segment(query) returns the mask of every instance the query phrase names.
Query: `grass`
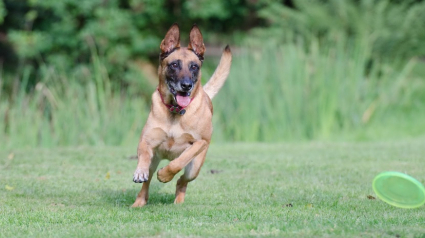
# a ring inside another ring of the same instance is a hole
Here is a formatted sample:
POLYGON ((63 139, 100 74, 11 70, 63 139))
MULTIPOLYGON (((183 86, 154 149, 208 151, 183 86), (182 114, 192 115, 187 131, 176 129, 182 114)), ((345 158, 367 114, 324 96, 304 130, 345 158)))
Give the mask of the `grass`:
POLYGON ((189 185, 185 204, 177 206, 173 204, 175 180, 165 185, 155 180, 152 184, 149 204, 141 209, 129 209, 141 185, 135 184, 130 180, 137 161, 128 158, 135 153, 135 148, 117 147, 73 147, 50 149, 21 149, 0 151, 0 237, 228 237, 274 237, 424 237, 425 207, 414 209, 401 209, 393 207, 377 199, 367 199, 368 194, 374 196, 371 183, 375 175, 383 171, 394 170, 407 173, 424 183, 423 162, 425 151, 423 139, 386 142, 338 143, 252 143, 212 144, 200 177, 189 185))

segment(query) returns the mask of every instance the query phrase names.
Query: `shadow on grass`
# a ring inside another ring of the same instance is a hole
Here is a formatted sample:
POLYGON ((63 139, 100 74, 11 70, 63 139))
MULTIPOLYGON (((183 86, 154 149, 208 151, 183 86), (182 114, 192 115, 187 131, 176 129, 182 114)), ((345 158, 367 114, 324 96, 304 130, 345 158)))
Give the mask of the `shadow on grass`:
MULTIPOLYGON (((125 207, 130 207, 134 202, 138 193, 140 192, 141 185, 139 189, 117 190, 108 189, 100 190, 99 192, 102 200, 103 200, 108 204, 112 206, 125 207)), ((164 193, 159 192, 158 189, 151 187, 150 189, 149 196, 148 205, 160 205, 173 204, 175 196, 174 194, 164 193)))

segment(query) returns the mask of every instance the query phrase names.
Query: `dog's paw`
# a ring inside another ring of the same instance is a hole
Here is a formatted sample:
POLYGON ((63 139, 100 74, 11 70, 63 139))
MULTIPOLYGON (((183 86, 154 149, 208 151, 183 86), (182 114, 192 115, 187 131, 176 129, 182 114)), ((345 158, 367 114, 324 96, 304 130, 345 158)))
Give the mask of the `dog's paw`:
POLYGON ((136 199, 136 200, 131 207, 134 208, 139 208, 145 206, 147 202, 145 201, 147 200, 141 199, 136 199))
POLYGON ((165 168, 161 168, 157 173, 157 177, 160 182, 166 183, 170 181, 174 178, 175 174, 171 173, 167 168, 168 167, 163 167, 165 168))
POLYGON ((149 170, 145 169, 146 170, 137 168, 133 176, 133 181, 136 183, 142 183, 148 181, 149 177, 149 170))

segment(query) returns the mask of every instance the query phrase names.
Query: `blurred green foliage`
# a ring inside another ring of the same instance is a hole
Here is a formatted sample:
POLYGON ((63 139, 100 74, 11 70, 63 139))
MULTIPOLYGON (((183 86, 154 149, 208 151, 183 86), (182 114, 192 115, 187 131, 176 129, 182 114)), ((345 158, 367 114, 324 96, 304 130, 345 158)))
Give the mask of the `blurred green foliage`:
MULTIPOLYGON (((29 66, 33 69, 31 80, 33 85, 40 79, 40 65, 46 65, 67 73, 82 81, 93 71, 91 60, 94 55, 98 56, 106 68, 108 77, 122 85, 130 86, 138 81, 133 78, 139 78, 146 81, 143 74, 143 58, 155 62, 158 54, 158 46, 165 32, 173 22, 178 22, 186 32, 194 22, 200 25, 209 44, 223 44, 231 42, 237 44, 257 42, 259 46, 271 41, 282 43, 297 41, 304 41, 306 49, 315 38, 339 40, 338 34, 355 38, 361 37, 372 43, 372 59, 399 58, 403 60, 420 55, 425 55, 425 21, 425 2, 417 0, 398 1, 392 0, 334 0, 328 1, 294 0, 288 1, 274 0, 80 0, 0 0, 0 33, 5 36, 0 41, 0 52, 6 52, 0 57, 7 65, 6 70, 17 71, 29 66)), ((187 40, 187 35, 182 35, 182 40, 187 40)), ((132 86, 141 87, 140 83, 132 86)))
POLYGON ((5 16, 7 12, 6 11, 3 1, 0 1, 0 24, 2 24, 5 16))
MULTIPOLYGON (((61 0, 0 0, 0 140, 5 139, 5 147, 26 146, 52 146, 90 144, 99 145, 113 145, 132 144, 137 138, 149 110, 149 101, 157 79, 155 65, 158 61, 159 44, 169 26, 177 21, 182 29, 182 44, 187 43, 188 32, 193 23, 200 25, 207 45, 207 54, 216 45, 231 43, 234 54, 232 69, 221 96, 215 98, 214 140, 263 141, 346 138, 360 140, 416 136, 424 135, 425 89, 425 2, 421 0, 284 0, 61 0)), ((217 64, 207 56, 203 69, 203 82, 211 75, 217 64)))
MULTIPOLYGON (((11 48, 13 53, 2 57, 4 61, 13 62, 8 69, 17 70, 30 66, 34 68, 31 79, 33 86, 40 78, 40 65, 46 65, 60 71, 65 72, 74 78, 84 81, 93 70, 91 63, 94 55, 98 56, 106 68, 108 77, 122 85, 128 86, 135 82, 134 78, 143 79, 140 59, 148 59, 156 61, 160 42, 165 32, 172 23, 177 22, 183 27, 182 31, 187 32, 194 23, 202 25, 203 33, 210 42, 217 42, 232 38, 232 32, 245 29, 254 26, 257 18, 253 17, 254 10, 261 5, 262 1, 226 0, 215 1, 205 0, 197 0, 193 1, 185 0, 86 0, 82 1, 74 0, 30 0, 24 1, 0 0, 0 20, 5 16, 5 9, 8 13, 0 29, 6 36, 7 43, 1 46, 11 48)), ((186 35, 182 35, 183 40, 187 39, 186 35)))
POLYGON ((340 36, 348 36, 354 39, 362 38, 371 43, 372 59, 377 60, 397 59, 404 60, 412 57, 425 55, 425 13, 425 2, 409 0, 404 1, 378 0, 331 0, 327 1, 293 0, 294 8, 289 8, 276 1, 272 1, 259 11, 259 16, 267 20, 269 27, 264 29, 259 29, 255 32, 262 38, 267 38, 281 43, 289 40, 300 40, 309 43, 317 37, 335 42, 339 40, 340 36))

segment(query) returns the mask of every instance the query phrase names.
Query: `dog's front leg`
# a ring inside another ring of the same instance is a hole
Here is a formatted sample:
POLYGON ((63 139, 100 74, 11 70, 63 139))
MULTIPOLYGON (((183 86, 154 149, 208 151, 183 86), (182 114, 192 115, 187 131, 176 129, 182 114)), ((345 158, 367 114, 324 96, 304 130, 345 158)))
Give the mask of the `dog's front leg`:
POLYGON ((138 194, 136 199, 132 206, 133 207, 143 207, 147 203, 149 196, 149 188, 152 177, 160 161, 160 159, 156 157, 154 157, 150 165, 149 170, 148 180, 145 182, 144 182, 140 191, 138 194))
MULTIPOLYGON (((138 151, 138 164, 133 176, 133 181, 137 183, 143 183, 143 185, 132 207, 143 207, 147 203, 149 195, 149 186, 153 175, 161 159, 153 154, 153 149, 161 142, 160 137, 155 138, 157 139, 153 139, 147 140, 143 139, 139 142, 138 151)), ((156 135, 161 135, 161 133, 156 133, 156 135)))
POLYGON ((138 147, 138 163, 135 171, 133 177, 133 181, 136 183, 142 183, 148 181, 149 177, 149 169, 152 159, 153 155, 153 151, 152 147, 148 144, 146 140, 141 140, 138 147))
POLYGON ((160 169, 157 174, 158 180, 164 183, 171 181, 175 175, 179 172, 195 158, 200 153, 208 148, 208 142, 204 140, 200 140, 195 142, 189 147, 177 158, 172 161, 166 166, 160 169))
POLYGON ((152 162, 153 155, 153 151, 152 149, 145 140, 141 140, 138 147, 138 163, 135 171, 133 177, 133 181, 137 183, 143 183, 143 186, 138 194, 136 199, 132 206, 133 207, 142 207, 147 204, 148 198, 149 187, 152 175, 155 171, 159 162, 159 158, 152 162))
POLYGON ((136 183, 142 183, 148 181, 149 177, 149 171, 150 165, 152 161, 153 156, 153 150, 164 141, 166 134, 163 130, 158 128, 147 130, 146 134, 144 128, 142 134, 137 150, 138 159, 138 163, 135 171, 133 177, 133 181, 136 183))

